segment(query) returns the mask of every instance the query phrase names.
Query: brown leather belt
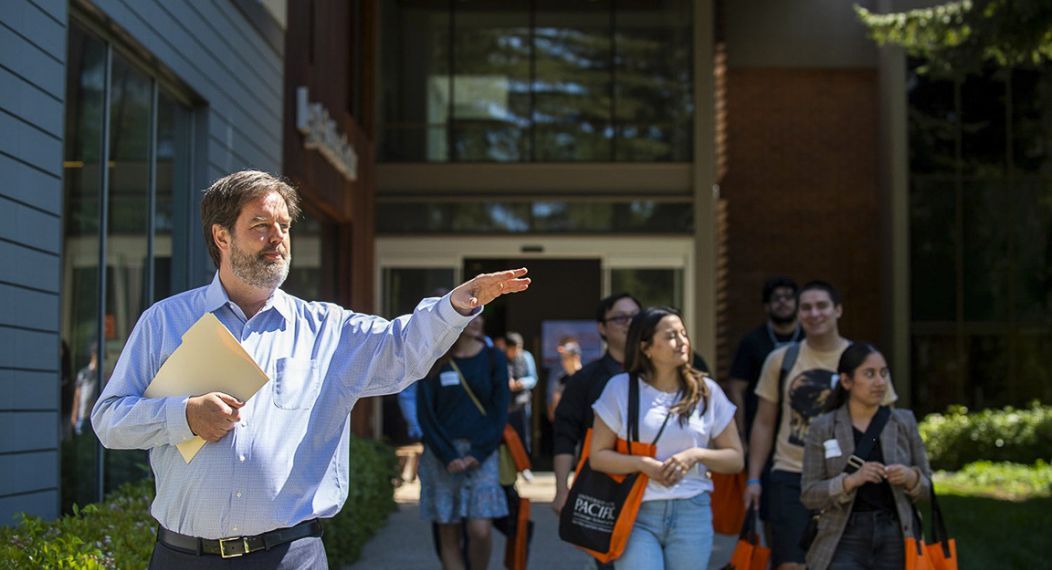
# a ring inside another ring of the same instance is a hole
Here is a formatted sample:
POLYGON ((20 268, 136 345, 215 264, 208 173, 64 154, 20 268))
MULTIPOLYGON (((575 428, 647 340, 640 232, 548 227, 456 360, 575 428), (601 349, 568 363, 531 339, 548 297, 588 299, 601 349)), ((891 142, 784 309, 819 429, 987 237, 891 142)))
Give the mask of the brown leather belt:
POLYGON ((158 542, 181 551, 197 555, 217 555, 223 558, 234 558, 262 550, 268 550, 279 545, 306 537, 320 537, 323 533, 321 523, 316 519, 312 519, 287 528, 279 529, 253 536, 230 537, 216 540, 188 536, 173 532, 159 526, 157 537, 158 542))

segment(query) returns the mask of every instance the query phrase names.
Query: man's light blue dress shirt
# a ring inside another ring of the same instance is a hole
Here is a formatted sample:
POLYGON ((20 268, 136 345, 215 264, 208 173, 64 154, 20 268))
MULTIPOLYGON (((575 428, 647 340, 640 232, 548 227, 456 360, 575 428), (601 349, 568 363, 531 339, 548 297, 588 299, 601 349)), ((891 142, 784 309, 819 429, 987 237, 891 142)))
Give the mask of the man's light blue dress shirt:
POLYGON ((112 449, 148 449, 158 491, 150 512, 165 528, 186 535, 211 539, 254 535, 314 518, 335 516, 348 496, 350 412, 358 398, 396 393, 427 373, 435 360, 447 351, 470 320, 453 309, 449 297, 424 299, 412 314, 391 321, 353 312, 329 303, 308 303, 278 290, 250 320, 228 297, 217 273, 211 284, 165 299, 146 310, 138 321, 92 413, 92 423, 103 445, 112 449), (187 397, 144 398, 142 394, 166 358, 180 345, 182 334, 206 312, 213 312, 271 379, 240 411, 241 422, 218 442, 207 443, 190 463, 185 463, 175 445, 192 437, 185 411, 187 397))

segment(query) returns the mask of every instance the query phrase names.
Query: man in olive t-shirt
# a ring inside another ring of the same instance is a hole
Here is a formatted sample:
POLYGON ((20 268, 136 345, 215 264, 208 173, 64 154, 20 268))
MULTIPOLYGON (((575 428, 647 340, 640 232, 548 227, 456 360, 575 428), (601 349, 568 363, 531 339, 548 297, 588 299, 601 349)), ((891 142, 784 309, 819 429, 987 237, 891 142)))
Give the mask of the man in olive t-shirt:
MULTIPOLYGON (((748 479, 745 498, 747 504, 756 509, 761 492, 766 493, 769 507, 768 523, 772 537, 772 566, 778 570, 802 569, 806 552, 797 544, 810 516, 799 499, 805 437, 811 420, 821 414, 832 391, 832 382, 841 354, 852 343, 839 335, 838 321, 843 311, 840 295, 832 285, 821 281, 812 281, 801 288, 798 294, 798 317, 807 337, 800 342, 797 359, 786 375, 782 393, 778 394, 779 378, 784 358, 792 344, 775 350, 766 358, 755 393, 759 401, 750 439, 748 479), (773 443, 774 447, 773 465, 770 477, 761 484, 760 476, 773 443)), ((889 404, 898 398, 891 386, 885 397, 885 404, 889 404)))

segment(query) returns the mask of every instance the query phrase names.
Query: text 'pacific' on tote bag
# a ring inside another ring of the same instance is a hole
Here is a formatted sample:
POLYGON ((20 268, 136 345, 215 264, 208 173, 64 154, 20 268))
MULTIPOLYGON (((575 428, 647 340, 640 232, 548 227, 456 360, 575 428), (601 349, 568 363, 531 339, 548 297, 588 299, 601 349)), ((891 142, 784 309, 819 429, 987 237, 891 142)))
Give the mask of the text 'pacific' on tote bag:
MULTIPOLYGON (((584 442, 574 481, 560 515, 559 534, 561 539, 584 550, 601 562, 606 563, 618 558, 623 552, 635 521, 649 478, 641 472, 623 475, 609 474, 593 470, 588 462, 592 432, 589 428, 584 442)), ((667 424, 670 412, 652 444, 639 443, 639 387, 635 375, 629 378, 629 396, 626 432, 627 440, 617 439, 614 449, 621 454, 655 457, 656 443, 667 424)))
POLYGON ((748 509, 734 550, 730 562, 721 570, 766 570, 771 553, 770 549, 760 544, 760 539, 756 530, 758 514, 757 509, 748 509))

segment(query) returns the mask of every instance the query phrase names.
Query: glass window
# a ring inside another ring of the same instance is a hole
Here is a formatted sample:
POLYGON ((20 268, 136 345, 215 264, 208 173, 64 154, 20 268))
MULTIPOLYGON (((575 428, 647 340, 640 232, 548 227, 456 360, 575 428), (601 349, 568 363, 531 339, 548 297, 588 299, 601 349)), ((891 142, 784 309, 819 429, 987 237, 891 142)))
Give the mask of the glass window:
POLYGON ((616 268, 610 270, 611 293, 627 291, 636 297, 644 307, 659 306, 670 306, 682 311, 683 303, 683 270, 669 268, 649 269, 630 269, 616 268))
POLYGON ((623 202, 568 202, 562 201, 466 203, 462 202, 429 203, 419 202, 382 202, 377 205, 377 232, 381 234, 422 233, 618 233, 684 234, 693 232, 693 210, 688 202, 661 202, 638 200, 623 202))
POLYGON ((293 224, 291 238, 292 261, 287 279, 281 289, 290 294, 309 301, 339 302, 338 293, 334 288, 337 262, 334 256, 336 245, 336 238, 330 225, 304 211, 293 224))
POLYGON ((424 297, 436 295, 442 290, 449 291, 454 285, 454 268, 384 268, 382 273, 383 307, 383 314, 388 318, 410 313, 424 297))
POLYGON ((83 505, 96 500, 98 485, 98 443, 88 417, 99 392, 97 345, 100 325, 99 276, 100 219, 103 107, 105 103, 106 45, 77 27, 71 27, 68 47, 64 166, 64 221, 63 266, 64 281, 62 327, 63 339, 69 348, 73 385, 69 417, 62 420, 70 425, 62 444, 62 509, 68 513, 74 503, 83 505))
POLYGON ((67 81, 64 175, 65 197, 64 208, 62 337, 69 347, 72 370, 77 370, 70 418, 70 436, 63 444, 62 508, 97 501, 101 493, 147 473, 147 454, 142 451, 109 451, 102 454, 87 417, 142 311, 154 300, 185 286, 186 269, 172 263, 174 243, 186 243, 189 216, 190 112, 161 90, 156 80, 118 53, 106 42, 72 21, 70 27, 67 81))
POLYGON ((610 0, 538 0, 536 10, 533 42, 536 73, 532 85, 534 99, 535 159, 539 161, 612 161, 613 121, 613 61, 612 40, 613 26, 610 0))
POLYGON ((176 102, 167 94, 163 92, 158 93, 155 174, 153 265, 154 276, 152 302, 165 298, 190 286, 186 269, 179 264, 173 263, 173 259, 187 259, 186 241, 173 239, 176 228, 189 228, 191 211, 176 207, 176 189, 185 189, 190 187, 188 156, 190 147, 190 111, 176 102))
POLYGON ((916 176, 913 180, 910 198, 910 215, 911 231, 910 240, 911 254, 910 261, 912 318, 916 321, 954 321, 956 312, 956 249, 952 240, 946 238, 955 234, 955 202, 954 179, 946 177, 924 177, 916 176))
MULTIPOLYGON (((106 323, 105 350, 103 370, 106 378, 110 375, 139 316, 145 308, 148 292, 147 264, 149 260, 149 242, 147 238, 151 215, 149 204, 151 129, 153 98, 153 87, 151 79, 116 54, 112 54, 111 69, 109 123, 109 174, 106 249, 106 301, 103 312, 106 323)), ((106 452, 106 489, 113 488, 123 482, 141 478, 143 473, 142 465, 147 461, 145 451, 106 452)))
POLYGON ((448 125, 451 103, 448 80, 444 83, 438 78, 448 78, 451 72, 450 66, 452 27, 451 14, 447 3, 418 3, 398 1, 379 3, 381 14, 381 38, 380 69, 385 71, 381 79, 382 96, 378 100, 382 127, 379 134, 381 154, 389 161, 424 161, 445 162, 450 158, 448 125))
POLYGON ((494 10, 495 3, 489 0, 458 1, 454 13, 452 43, 452 82, 448 76, 434 78, 448 95, 445 102, 452 111, 454 159, 464 161, 492 161, 509 162, 529 160, 530 100, 530 49, 529 2, 521 0, 501 2, 500 10, 494 10))
POLYGON ((1037 68, 995 69, 959 80, 938 80, 912 72, 908 81, 911 185, 910 194, 911 281, 913 333, 913 400, 921 412, 938 411, 953 403, 976 407, 1026 404, 1032 398, 1047 398, 1052 389, 1052 377, 1043 371, 1040 354, 1047 354, 1052 333, 1052 179, 1049 169, 1052 146, 1048 145, 1052 116, 1052 65, 1037 68))
POLYGON ((690 3, 685 0, 670 0, 645 2, 617 0, 615 38, 615 121, 618 131, 614 160, 620 161, 692 161, 693 95, 693 47, 690 3))
POLYGON ((381 161, 689 161, 691 157, 693 110, 691 3, 687 0, 631 2, 620 0, 463 0, 447 4, 404 1, 382 3, 381 161))

